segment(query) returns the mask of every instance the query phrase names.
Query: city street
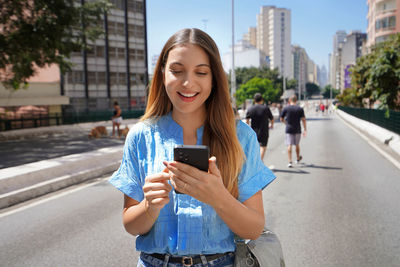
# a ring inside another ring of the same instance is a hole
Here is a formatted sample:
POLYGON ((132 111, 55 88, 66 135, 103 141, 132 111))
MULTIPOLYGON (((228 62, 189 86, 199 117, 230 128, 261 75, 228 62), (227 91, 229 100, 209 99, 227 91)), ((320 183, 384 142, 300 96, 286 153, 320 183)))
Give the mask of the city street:
MULTIPOLYGON (((335 115, 325 116, 314 114, 307 114, 308 136, 301 139, 301 152, 303 160, 292 168, 288 168, 287 152, 284 143, 284 125, 277 122, 274 129, 270 131, 270 138, 264 163, 274 169, 277 179, 264 190, 264 206, 267 226, 276 232, 281 241, 287 266, 364 266, 399 266, 400 258, 400 210, 398 206, 400 199, 400 170, 379 153, 335 115)), ((122 194, 107 183, 105 176, 88 183, 78 185, 8 209, 0 211, 0 266, 136 266, 138 254, 135 250, 135 238, 124 231, 121 219, 123 201, 122 194)))

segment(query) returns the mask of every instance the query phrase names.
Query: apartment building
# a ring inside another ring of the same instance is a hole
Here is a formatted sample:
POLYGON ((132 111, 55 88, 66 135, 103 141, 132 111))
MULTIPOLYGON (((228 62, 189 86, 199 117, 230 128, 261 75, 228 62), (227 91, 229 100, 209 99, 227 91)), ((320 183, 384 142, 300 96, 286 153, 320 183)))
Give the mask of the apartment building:
POLYGON ((367 31, 367 46, 369 47, 377 43, 384 41, 391 35, 400 32, 400 0, 367 0, 368 10, 367 18, 368 22, 367 31))
POLYGON ((256 29, 257 35, 256 39, 257 43, 256 47, 267 55, 269 59, 271 69, 278 68, 278 69, 282 75, 288 78, 293 78, 291 47, 291 11, 284 8, 278 8, 274 6, 261 6, 260 12, 257 16, 257 27, 256 29))
POLYGON ((70 58, 74 65, 71 71, 62 77, 61 86, 61 93, 70 98, 70 105, 64 107, 64 112, 79 112, 97 110, 106 110, 112 108, 113 101, 118 101, 122 109, 143 109, 145 105, 145 88, 148 81, 145 15, 146 11, 146 0, 109 0, 115 6, 103 19, 103 25, 105 32, 103 37, 90 44, 90 50, 73 53, 70 58))
MULTIPOLYGON (((267 58, 264 52, 258 49, 252 45, 246 40, 239 40, 235 45, 234 50, 234 54, 235 68, 240 67, 255 67, 257 68, 268 67, 268 63, 267 58)), ((228 72, 232 69, 232 52, 228 52, 223 55, 223 66, 225 71, 228 72)))
POLYGON ((243 40, 251 44, 252 46, 257 47, 257 28, 255 27, 249 27, 248 33, 244 34, 243 36, 243 40))
POLYGON ((366 41, 367 35, 358 31, 352 31, 347 35, 345 40, 341 46, 341 51, 340 79, 341 83, 339 89, 343 90, 351 87, 351 81, 349 69, 355 64, 358 57, 362 56, 363 45, 366 41))

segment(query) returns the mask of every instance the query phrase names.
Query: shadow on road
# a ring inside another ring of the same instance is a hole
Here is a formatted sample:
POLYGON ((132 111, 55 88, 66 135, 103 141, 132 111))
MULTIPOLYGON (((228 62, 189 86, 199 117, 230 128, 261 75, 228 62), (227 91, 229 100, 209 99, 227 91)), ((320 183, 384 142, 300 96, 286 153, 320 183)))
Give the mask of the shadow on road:
POLYGON ((338 167, 322 166, 320 166, 312 164, 305 164, 300 167, 309 168, 317 168, 329 170, 341 170, 344 168, 338 167))
POLYGON ((272 169, 272 170, 274 173, 277 172, 291 173, 296 174, 309 174, 309 172, 299 169, 289 169, 291 170, 285 169, 272 169))
POLYGON ((333 119, 328 117, 326 118, 311 117, 307 117, 307 121, 316 121, 327 120, 331 120, 333 119))

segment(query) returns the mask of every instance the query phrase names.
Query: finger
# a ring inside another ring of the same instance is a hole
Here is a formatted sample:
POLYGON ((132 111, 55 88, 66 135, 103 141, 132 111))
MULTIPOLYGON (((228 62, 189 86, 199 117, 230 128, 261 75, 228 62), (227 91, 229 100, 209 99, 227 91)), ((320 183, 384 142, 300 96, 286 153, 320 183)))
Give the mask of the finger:
POLYGON ((164 198, 169 196, 169 190, 159 190, 155 191, 149 191, 145 193, 145 198, 149 201, 150 201, 157 198, 164 198))
POLYGON ((197 180, 204 176, 204 172, 195 167, 192 166, 184 163, 173 161, 175 162, 170 162, 167 167, 172 173, 181 178, 185 179, 185 182, 190 182, 190 181, 186 179, 193 179, 197 180))
POLYGON ((183 193, 187 192, 185 191, 188 185, 188 184, 183 181, 177 177, 176 176, 172 176, 171 178, 171 182, 176 191, 178 191, 182 193, 183 193))
POLYGON ((145 185, 143 187, 143 191, 145 192, 161 190, 171 190, 171 186, 167 183, 169 182, 164 182, 160 181, 162 182, 157 182, 145 183, 145 185))
POLYGON ((145 182, 148 183, 153 182, 157 182, 169 180, 169 174, 163 171, 163 172, 150 175, 145 178, 145 182))
POLYGON ((209 171, 212 175, 213 174, 217 176, 220 176, 220 172, 217 166, 216 158, 217 157, 213 156, 209 159, 209 171))

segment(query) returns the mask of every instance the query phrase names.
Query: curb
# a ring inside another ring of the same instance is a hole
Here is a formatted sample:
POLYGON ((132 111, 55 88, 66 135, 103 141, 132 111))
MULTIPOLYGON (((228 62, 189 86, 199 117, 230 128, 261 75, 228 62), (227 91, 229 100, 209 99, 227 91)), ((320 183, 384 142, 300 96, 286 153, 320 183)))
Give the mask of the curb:
POLYGON ((32 186, 27 187, 7 193, 0 195, 0 209, 4 208, 35 198, 67 187, 76 184, 83 182, 102 175, 108 173, 115 171, 119 166, 121 162, 117 162, 104 167, 96 168, 91 169, 86 171, 82 171, 72 175, 66 175, 36 184, 32 186))
POLYGON ((11 206, 30 199, 79 183, 83 182, 114 171, 119 167, 122 157, 123 145, 120 146, 110 147, 88 152, 60 157, 3 169, 0 170, 0 209, 11 206))

